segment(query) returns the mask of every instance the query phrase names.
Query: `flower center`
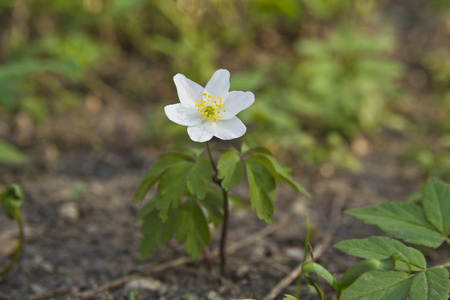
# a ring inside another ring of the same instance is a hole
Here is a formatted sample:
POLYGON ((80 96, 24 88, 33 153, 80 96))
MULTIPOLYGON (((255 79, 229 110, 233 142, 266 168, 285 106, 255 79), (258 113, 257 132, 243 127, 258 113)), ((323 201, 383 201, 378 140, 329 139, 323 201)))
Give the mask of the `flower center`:
MULTIPOLYGON (((197 111, 200 117, 202 117, 203 121, 207 121, 208 120, 212 122, 217 122, 221 118, 220 114, 222 110, 222 106, 223 106, 221 97, 215 96, 210 95, 206 93, 203 93, 203 100, 196 99, 196 103, 197 111)), ((227 110, 223 110, 224 113, 227 110)))

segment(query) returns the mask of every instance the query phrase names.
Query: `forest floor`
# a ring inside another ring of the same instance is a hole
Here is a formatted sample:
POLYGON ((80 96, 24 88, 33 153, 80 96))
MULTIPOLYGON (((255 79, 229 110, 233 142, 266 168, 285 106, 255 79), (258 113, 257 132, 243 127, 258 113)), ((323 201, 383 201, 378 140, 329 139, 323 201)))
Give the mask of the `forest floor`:
MULTIPOLYGON (((139 224, 134 221, 139 205, 132 205, 131 200, 144 174, 160 153, 149 148, 125 153, 106 149, 101 155, 84 147, 73 147, 56 152, 45 143, 28 149, 29 161, 24 165, 8 165, 1 168, 0 181, 4 188, 7 183, 19 183, 24 191, 25 199, 21 209, 25 230, 25 244, 19 261, 5 280, 0 283, 0 299, 128 299, 129 291, 135 291, 136 299, 281 299, 285 293, 295 294, 295 268, 301 263, 306 232, 305 216, 309 215, 312 227, 311 244, 315 260, 339 277, 356 259, 345 255, 332 247, 334 243, 351 238, 360 238, 383 234, 376 226, 368 226, 344 214, 347 209, 399 200, 419 190, 424 180, 422 173, 418 168, 403 161, 398 150, 400 141, 393 135, 385 134, 372 141, 366 140, 366 153, 361 157, 363 169, 359 174, 327 165, 312 167, 296 162, 292 162, 293 176, 312 193, 312 199, 299 195, 288 186, 278 188, 278 200, 275 204, 274 224, 270 226, 257 219, 254 212, 248 209, 232 209, 229 227, 227 277, 220 277, 217 251, 220 229, 213 229, 209 251, 211 271, 203 259, 191 260, 175 241, 160 248, 145 261, 138 259, 138 247, 142 237, 139 231, 139 224), (290 273, 291 279, 285 284, 277 284, 290 273)), ((14 222, 0 217, 0 264, 5 266, 17 242, 18 231, 14 222)), ((244 184, 236 188, 237 195, 245 197, 248 187, 244 184)), ((303 285, 301 299, 315 299, 303 285)), ((431 263, 439 261, 439 256, 431 252, 426 254, 431 263)), ((323 284, 330 300, 333 292, 323 284)))

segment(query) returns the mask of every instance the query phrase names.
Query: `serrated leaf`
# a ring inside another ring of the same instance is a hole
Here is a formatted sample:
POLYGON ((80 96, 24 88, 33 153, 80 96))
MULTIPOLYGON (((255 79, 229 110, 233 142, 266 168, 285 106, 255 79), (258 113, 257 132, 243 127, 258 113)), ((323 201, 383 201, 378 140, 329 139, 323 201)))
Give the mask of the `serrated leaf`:
POLYGON ((175 230, 176 219, 177 215, 176 216, 175 210, 169 210, 167 219, 166 220, 162 225, 160 232, 159 241, 162 245, 164 245, 168 243, 172 238, 174 234, 175 230))
POLYGON ((450 290, 450 284, 449 273, 446 269, 442 268, 432 268, 415 276, 412 283, 410 292, 409 294, 410 300, 436 300, 440 299, 445 300, 449 298, 450 290))
POLYGON ((429 222, 435 226, 444 236, 450 235, 450 185, 436 178, 431 178, 433 179, 428 180, 426 185, 423 191, 423 198, 422 203, 425 214, 429 222))
POLYGON ((139 259, 141 260, 145 260, 150 254, 151 253, 155 252, 157 247, 157 237, 152 236, 148 236, 144 238, 144 239, 140 244, 138 251, 139 251, 139 259))
POLYGON ((187 174, 193 163, 184 161, 167 170, 161 178, 159 182, 158 187, 156 207, 160 212, 160 216, 163 221, 165 221, 167 217, 167 213, 170 207, 176 208, 180 204, 184 191, 185 191, 187 174))
POLYGON ((167 170, 177 164, 184 162, 185 160, 179 157, 171 156, 161 157, 156 163, 154 163, 146 174, 139 187, 138 190, 134 196, 132 202, 135 203, 141 200, 147 193, 156 183, 167 170))
MULTIPOLYGON (((413 271, 417 271, 426 269, 426 261, 422 253, 416 249, 406 246, 401 242, 384 237, 378 237, 374 236, 366 239, 353 239, 340 242, 334 245, 334 247, 347 254, 358 257, 367 259, 372 258, 380 260, 388 258, 397 253, 401 254, 408 259, 413 271)), ((398 260, 396 268, 398 270, 409 270, 408 265, 398 260)))
POLYGON ((143 223, 140 230, 142 234, 144 234, 145 238, 141 243, 139 249, 140 259, 142 260, 148 257, 149 253, 156 251, 158 244, 158 238, 162 224, 162 222, 158 215, 158 213, 156 210, 148 214, 143 223))
POLYGON ((277 172, 283 181, 287 182, 290 185, 298 192, 306 196, 311 198, 311 194, 302 186, 296 181, 292 178, 290 168, 284 167, 279 164, 278 163, 273 157, 269 157, 277 172))
POLYGON ((264 147, 258 146, 259 147, 254 147, 249 149, 248 147, 247 147, 244 152, 244 149, 241 150, 243 154, 261 154, 266 155, 272 157, 273 157, 273 155, 271 151, 264 147))
POLYGON ((305 262, 303 265, 303 270, 304 274, 315 273, 323 279, 332 287, 336 290, 338 287, 338 282, 336 278, 327 270, 322 266, 321 265, 314 262, 305 262))
POLYGON ((382 271, 374 270, 376 271, 371 271, 364 274, 355 281, 351 286, 344 290, 340 299, 345 300, 361 299, 372 300, 392 300, 390 299, 406 300, 413 280, 409 280, 412 276, 400 271, 382 271))
POLYGON ((228 192, 232 187, 238 185, 242 179, 243 173, 243 167, 242 163, 238 154, 230 151, 223 154, 219 159, 217 167, 219 172, 217 177, 222 180, 222 187, 228 192))
POLYGON ((17 149, 10 144, 4 141, 0 140, 0 162, 11 163, 23 163, 25 160, 25 156, 17 149))
POLYGON ((230 194, 229 193, 228 198, 230 202, 233 206, 234 207, 238 209, 247 209, 248 207, 248 203, 243 199, 230 194))
POLYGON ((435 248, 439 247, 443 243, 444 239, 427 220, 421 207, 413 203, 401 202, 394 202, 390 203, 385 203, 375 206, 370 206, 348 211, 346 213, 363 221, 368 224, 373 224, 379 226, 382 230, 388 234, 411 243, 422 245, 435 248))
POLYGON ((190 199, 180 206, 176 222, 175 236, 179 244, 185 244, 186 250, 194 259, 201 255, 203 245, 207 245, 210 241, 210 231, 205 217, 202 211, 194 199, 190 199))
POLYGON ((269 224, 272 224, 273 205, 271 197, 274 195, 275 187, 275 181, 271 175, 263 165, 255 161, 251 160, 244 160, 247 168, 247 177, 249 185, 249 192, 250 196, 251 208, 256 210, 257 217, 269 224))
POLYGON ((135 221, 141 220, 142 219, 146 217, 151 211, 155 209, 155 205, 157 200, 156 196, 145 203, 139 210, 135 219, 135 221))
POLYGON ((209 191, 206 195, 205 199, 204 199, 200 202, 201 204, 206 210, 208 214, 208 218, 209 222, 212 222, 216 227, 220 225, 223 221, 223 210, 221 209, 223 206, 223 200, 222 195, 214 191, 209 191))
POLYGON ((205 157, 199 157, 196 162, 192 167, 189 172, 187 179, 187 186, 191 194, 197 196, 198 199, 204 199, 208 189, 209 184, 212 180, 212 169, 210 161, 205 157))
POLYGON ((273 163, 274 160, 269 159, 269 157, 264 155, 258 154, 257 155, 253 155, 247 158, 246 160, 253 160, 259 163, 265 167, 276 181, 281 185, 282 185, 282 182, 276 169, 273 163))
POLYGON ((287 183, 293 187, 296 191, 307 196, 307 197, 311 197, 310 193, 302 186, 292 178, 290 168, 284 167, 279 164, 274 158, 272 153, 267 148, 263 147, 256 147, 249 149, 242 154, 249 154, 252 158, 257 156, 261 163, 262 163, 273 173, 274 168, 276 175, 273 176, 281 185, 281 179, 287 183), (270 164, 265 161, 265 159, 261 159, 261 155, 266 158, 270 161, 270 164))

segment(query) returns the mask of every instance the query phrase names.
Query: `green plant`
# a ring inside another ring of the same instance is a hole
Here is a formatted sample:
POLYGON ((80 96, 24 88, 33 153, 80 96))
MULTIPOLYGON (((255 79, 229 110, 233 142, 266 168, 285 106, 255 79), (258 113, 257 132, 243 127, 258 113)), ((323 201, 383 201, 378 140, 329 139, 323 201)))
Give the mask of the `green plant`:
POLYGON ((23 226, 20 211, 19 209, 23 201, 22 192, 19 185, 14 184, 7 187, 7 189, 0 194, 0 201, 1 207, 5 215, 10 219, 16 221, 19 229, 19 242, 12 259, 8 265, 4 268, 0 274, 1 279, 2 278, 6 277, 14 265, 18 260, 22 249, 24 237, 23 226))
MULTIPOLYGON (((301 277, 304 273, 306 281, 316 289, 321 299, 325 299, 320 285, 308 274, 315 273, 335 290, 338 299, 443 299, 448 299, 450 292, 450 284, 449 273, 450 261, 438 266, 428 267, 424 254, 412 247, 406 246, 401 242, 390 238, 378 236, 373 236, 368 238, 347 240, 337 243, 334 247, 350 255, 365 259, 350 267, 339 280, 323 267, 315 262, 303 262, 301 277)), ((428 180, 423 190, 420 204, 408 202, 393 202, 351 210, 348 214, 362 220, 368 224, 375 224, 388 234, 396 238, 402 239, 409 243, 434 248, 440 247, 444 241, 450 246, 450 190, 450 185, 437 179, 433 178, 428 180)), ((291 295, 285 299, 296 299, 291 295)), ((300 294, 297 289, 297 299, 300 294)))
POLYGON ((211 239, 208 223, 218 226, 222 223, 222 231, 220 245, 221 271, 225 273, 225 251, 229 214, 229 202, 235 202, 236 198, 229 195, 229 191, 241 182, 245 169, 249 186, 249 196, 251 207, 259 218, 269 224, 272 224, 273 203, 276 199, 275 189, 277 184, 287 183, 300 193, 310 194, 290 176, 290 170, 278 164, 270 151, 263 147, 248 148, 244 143, 240 151, 233 148, 224 152, 216 164, 211 153, 209 141, 213 136, 226 140, 238 138, 245 133, 247 127, 236 117, 237 113, 251 105, 255 99, 252 92, 229 91, 229 72, 225 70, 217 70, 204 89, 181 74, 175 75, 174 79, 181 103, 165 106, 165 112, 169 119, 181 125, 188 126, 187 131, 192 140, 198 142, 206 142, 206 158, 201 150, 193 150, 187 153, 171 153, 163 155, 149 170, 142 181, 133 199, 134 203, 141 201, 153 186, 157 185, 157 190, 153 197, 142 206, 136 220, 143 220, 141 231, 145 237, 139 249, 141 260, 157 249, 158 243, 165 245, 175 236, 179 244, 184 244, 188 253, 195 258, 202 254, 204 246, 209 244, 211 239))

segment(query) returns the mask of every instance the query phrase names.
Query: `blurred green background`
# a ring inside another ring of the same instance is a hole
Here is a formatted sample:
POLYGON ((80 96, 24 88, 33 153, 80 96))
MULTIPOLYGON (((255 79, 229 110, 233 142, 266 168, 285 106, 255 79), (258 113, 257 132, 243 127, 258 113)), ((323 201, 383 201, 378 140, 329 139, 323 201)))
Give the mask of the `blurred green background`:
POLYGON ((216 69, 225 68, 231 71, 231 89, 255 92, 257 102, 239 115, 249 129, 243 139, 249 144, 261 144, 286 157, 314 164, 328 163, 356 170, 361 168, 359 159, 374 146, 395 148, 407 162, 417 163, 426 174, 440 174, 450 170, 450 2, 443 0, 363 0, 83 0, 77 1, 55 0, 0 0, 0 161, 21 161, 23 157, 11 144, 28 153, 33 146, 49 143, 59 150, 76 145, 83 145, 101 152, 110 147, 132 152, 136 147, 151 147, 161 150, 191 146, 184 127, 170 122, 162 112, 165 105, 178 102, 172 76, 180 72, 204 86, 216 69), (397 142, 385 146, 385 140, 397 142))

